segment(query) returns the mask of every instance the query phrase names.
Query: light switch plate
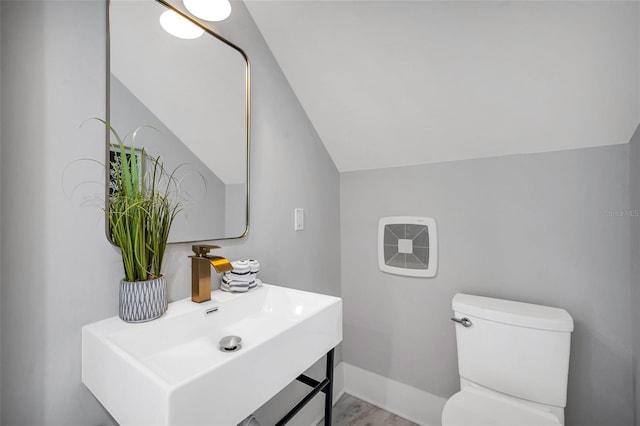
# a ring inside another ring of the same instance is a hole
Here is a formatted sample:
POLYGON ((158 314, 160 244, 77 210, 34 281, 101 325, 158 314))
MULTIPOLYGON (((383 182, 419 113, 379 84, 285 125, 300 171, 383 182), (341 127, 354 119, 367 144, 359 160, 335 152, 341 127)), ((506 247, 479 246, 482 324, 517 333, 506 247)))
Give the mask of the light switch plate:
POLYGON ((299 231, 304 230, 304 209, 302 208, 295 208, 294 211, 294 229, 295 231, 299 231))

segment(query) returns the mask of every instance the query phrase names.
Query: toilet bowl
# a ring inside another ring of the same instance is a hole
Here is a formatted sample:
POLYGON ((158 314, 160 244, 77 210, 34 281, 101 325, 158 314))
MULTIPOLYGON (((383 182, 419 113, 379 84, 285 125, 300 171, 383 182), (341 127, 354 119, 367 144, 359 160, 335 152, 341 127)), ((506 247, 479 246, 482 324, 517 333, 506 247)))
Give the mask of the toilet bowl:
POLYGON ((461 390, 447 401, 442 412, 442 426, 564 426, 570 345, 570 335, 573 330, 573 320, 566 310, 544 306, 464 294, 458 294, 453 298, 452 305, 455 313, 456 333, 461 390))
POLYGON ((502 398, 494 394, 471 388, 467 388, 452 396, 445 405, 442 415, 442 426, 561 426, 562 424, 557 416, 550 412, 530 406, 508 398, 502 398))

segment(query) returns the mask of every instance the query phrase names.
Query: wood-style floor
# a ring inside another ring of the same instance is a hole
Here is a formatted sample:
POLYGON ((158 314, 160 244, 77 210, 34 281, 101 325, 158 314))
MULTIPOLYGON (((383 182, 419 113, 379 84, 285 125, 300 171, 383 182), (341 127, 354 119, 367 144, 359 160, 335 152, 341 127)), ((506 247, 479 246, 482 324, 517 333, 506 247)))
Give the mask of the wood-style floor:
MULTIPOLYGON (((351 395, 345 393, 334 406, 333 411, 333 426, 420 426, 415 423, 409 421, 405 419, 359 399, 351 395)), ((324 424, 321 421, 319 425, 324 424)))

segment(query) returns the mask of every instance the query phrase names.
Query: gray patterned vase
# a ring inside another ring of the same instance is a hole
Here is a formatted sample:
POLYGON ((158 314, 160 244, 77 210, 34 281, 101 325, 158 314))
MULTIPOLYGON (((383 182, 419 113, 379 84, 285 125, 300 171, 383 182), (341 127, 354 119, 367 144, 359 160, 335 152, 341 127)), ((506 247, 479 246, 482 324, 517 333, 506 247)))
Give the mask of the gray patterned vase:
POLYGON ((160 277, 153 280, 130 282, 123 279, 120 281, 119 302, 119 316, 123 321, 134 323, 150 321, 159 317, 165 313, 168 307, 166 287, 166 281, 164 277, 160 277))

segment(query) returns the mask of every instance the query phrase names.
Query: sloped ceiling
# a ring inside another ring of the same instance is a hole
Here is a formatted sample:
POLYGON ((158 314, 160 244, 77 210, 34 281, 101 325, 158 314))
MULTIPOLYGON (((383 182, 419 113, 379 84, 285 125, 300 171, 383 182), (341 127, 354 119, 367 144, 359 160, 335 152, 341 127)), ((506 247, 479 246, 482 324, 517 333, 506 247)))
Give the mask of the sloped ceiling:
POLYGON ((470 1, 245 1, 247 7, 340 171, 359 170, 624 143, 628 142, 639 120, 638 77, 638 6, 637 2, 470 1))

